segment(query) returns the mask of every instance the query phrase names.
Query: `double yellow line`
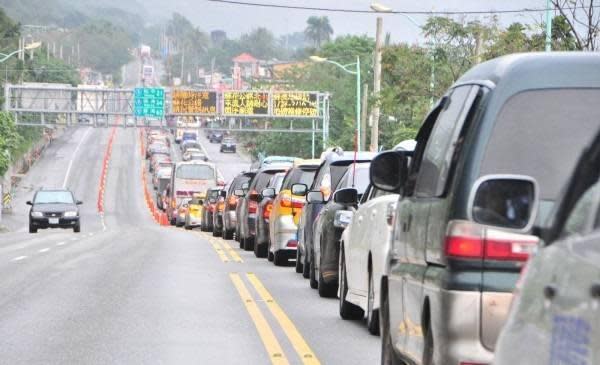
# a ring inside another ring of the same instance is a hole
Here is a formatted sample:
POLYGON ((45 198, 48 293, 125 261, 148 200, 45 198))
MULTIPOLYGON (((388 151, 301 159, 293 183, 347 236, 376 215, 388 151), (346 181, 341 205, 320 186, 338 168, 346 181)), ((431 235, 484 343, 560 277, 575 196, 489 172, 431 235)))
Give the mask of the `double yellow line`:
POLYGON ((231 262, 241 263, 244 261, 242 259, 236 251, 230 244, 229 242, 202 232, 198 232, 201 237, 209 242, 221 260, 221 261, 226 263, 231 262))
MULTIPOLYGON (((295 350, 301 361, 304 364, 316 365, 320 363, 316 356, 292 322, 255 274, 246 272, 245 277, 254 288, 282 329, 295 350)), ((253 298, 239 273, 229 273, 230 277, 240 296, 250 316, 253 321, 270 359, 273 364, 290 364, 280 344, 254 298, 253 298)))

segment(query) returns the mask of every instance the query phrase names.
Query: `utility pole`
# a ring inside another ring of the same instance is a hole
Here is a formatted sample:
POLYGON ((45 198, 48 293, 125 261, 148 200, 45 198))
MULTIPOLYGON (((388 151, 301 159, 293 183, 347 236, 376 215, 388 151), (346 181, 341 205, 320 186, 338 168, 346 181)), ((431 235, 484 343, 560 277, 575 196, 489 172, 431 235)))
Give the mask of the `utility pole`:
POLYGON ((184 80, 184 70, 185 52, 185 47, 182 47, 181 65, 181 73, 180 78, 182 84, 184 80))
POLYGON ((382 31, 383 21, 382 17, 377 17, 376 30, 376 36, 374 70, 374 86, 373 93, 376 99, 376 102, 372 109, 372 117, 371 140, 370 150, 373 152, 377 152, 379 148, 378 140, 379 136, 379 122, 380 114, 379 95, 381 87, 381 69, 382 47, 382 31))
POLYGON ((368 94, 368 83, 364 84, 362 99, 361 116, 361 131, 359 143, 360 148, 361 152, 365 150, 367 137, 367 130, 368 94))

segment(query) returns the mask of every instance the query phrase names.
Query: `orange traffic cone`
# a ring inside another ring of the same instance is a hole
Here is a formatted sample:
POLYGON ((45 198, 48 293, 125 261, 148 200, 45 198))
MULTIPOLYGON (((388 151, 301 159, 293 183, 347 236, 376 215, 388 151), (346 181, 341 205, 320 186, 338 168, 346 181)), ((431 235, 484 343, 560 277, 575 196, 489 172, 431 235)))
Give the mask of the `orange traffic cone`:
POLYGON ((169 225, 168 218, 165 212, 160 212, 159 215, 159 222, 161 226, 167 226, 169 225))

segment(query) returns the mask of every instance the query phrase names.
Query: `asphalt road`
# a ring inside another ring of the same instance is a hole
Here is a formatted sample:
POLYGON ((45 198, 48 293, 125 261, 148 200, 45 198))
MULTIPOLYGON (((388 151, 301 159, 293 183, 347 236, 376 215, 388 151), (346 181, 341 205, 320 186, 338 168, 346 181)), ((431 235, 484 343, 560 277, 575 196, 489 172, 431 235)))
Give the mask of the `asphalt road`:
MULTIPOLYGON (((11 231, 0 236, 0 363, 14 364, 53 363, 96 363, 259 364, 276 363, 371 364, 379 361, 380 339, 369 335, 362 321, 343 321, 338 317, 337 300, 323 299, 290 267, 281 268, 238 249, 237 243, 214 238, 204 233, 160 226, 153 221, 143 199, 139 133, 134 129, 117 130, 108 172, 105 194, 105 215, 101 218, 96 209, 101 165, 111 129, 80 128, 69 130, 54 142, 23 180, 14 199, 15 211, 2 222, 11 231), (27 233, 27 207, 25 203, 38 187, 59 187, 64 185, 74 190, 77 198, 82 200, 82 232, 45 230, 35 234, 27 233)), ((248 166, 237 154, 219 154, 218 146, 201 139, 227 181, 248 166)))

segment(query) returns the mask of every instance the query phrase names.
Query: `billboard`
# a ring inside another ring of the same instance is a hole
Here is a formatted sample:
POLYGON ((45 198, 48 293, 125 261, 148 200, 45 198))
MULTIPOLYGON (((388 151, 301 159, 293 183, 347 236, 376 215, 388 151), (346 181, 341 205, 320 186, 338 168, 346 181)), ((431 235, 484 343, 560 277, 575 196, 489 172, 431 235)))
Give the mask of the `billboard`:
POLYGON ((317 93, 313 93, 302 91, 290 91, 288 92, 274 92, 272 96, 272 114, 276 117, 319 117, 319 112, 318 97, 317 93))
POLYGON ((229 116, 269 116, 269 92, 265 91, 223 91, 223 114, 229 116))
POLYGON ((217 112, 217 93, 214 91, 198 91, 178 90, 174 90, 172 94, 172 112, 182 114, 204 114, 215 115, 217 112))

